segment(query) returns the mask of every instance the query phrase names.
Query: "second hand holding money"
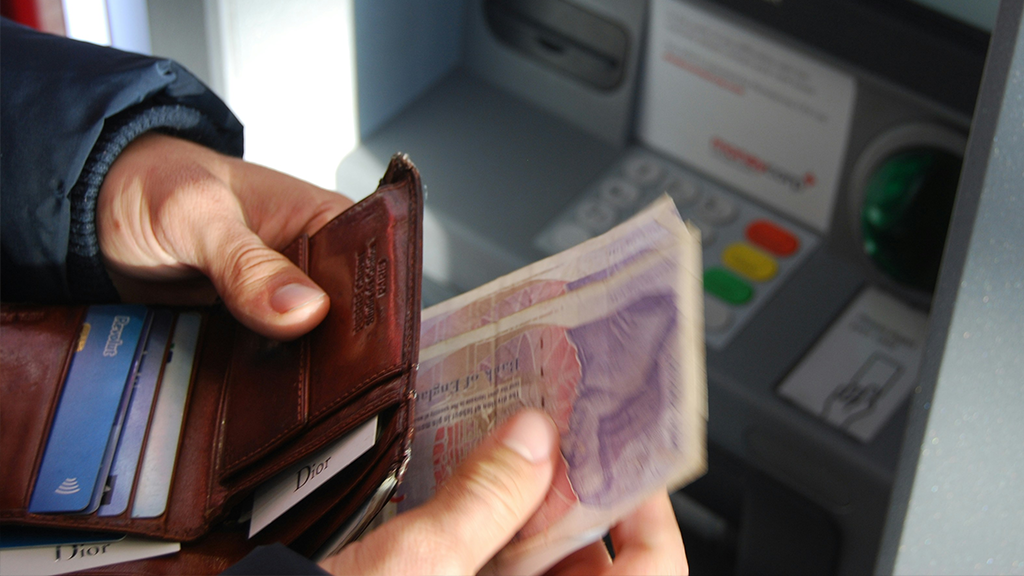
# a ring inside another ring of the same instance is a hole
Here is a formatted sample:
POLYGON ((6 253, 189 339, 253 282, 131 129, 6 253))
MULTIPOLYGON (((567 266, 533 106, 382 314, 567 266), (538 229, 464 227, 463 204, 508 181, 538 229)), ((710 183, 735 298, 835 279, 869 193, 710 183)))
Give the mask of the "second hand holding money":
MULTIPOLYGON (((558 452, 558 434, 551 419, 537 410, 523 410, 508 420, 475 449, 470 457, 427 503, 391 520, 320 565, 335 574, 477 574, 497 551, 507 544, 538 508, 550 488, 558 452)), ((667 495, 663 493, 652 498, 611 530, 617 554, 614 563, 600 541, 568 557, 552 570, 552 574, 687 574, 687 566, 681 538, 667 495)))

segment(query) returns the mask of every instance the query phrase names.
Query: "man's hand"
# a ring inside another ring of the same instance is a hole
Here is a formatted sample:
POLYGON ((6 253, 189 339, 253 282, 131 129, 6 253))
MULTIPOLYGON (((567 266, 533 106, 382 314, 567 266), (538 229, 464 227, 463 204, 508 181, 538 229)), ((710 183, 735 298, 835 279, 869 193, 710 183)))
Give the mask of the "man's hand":
POLYGON ((272 170, 223 155, 197 144, 152 132, 133 141, 114 162, 102 186, 97 203, 97 232, 104 260, 124 301, 175 304, 211 302, 217 293, 234 316, 253 330, 276 339, 292 339, 309 331, 325 317, 330 306, 326 293, 278 252, 302 234, 312 234, 352 204, 350 199, 272 170))
POLYGON ((387 574, 391 575, 448 574, 475 574, 509 541, 543 501, 552 480, 555 460, 558 456, 558 436, 553 422, 544 413, 529 410, 518 413, 479 445, 470 457, 426 504, 398 516, 320 564, 333 574, 387 574))
MULTIPOLYGON (((557 431, 552 421, 544 414, 534 410, 525 410, 514 416, 480 444, 469 458, 426 504, 398 516, 320 564, 333 574, 476 574, 518 531, 539 507, 551 485, 556 459, 560 458, 557 431)), ((649 500, 610 532, 617 551, 615 562, 611 560, 601 540, 578 551, 551 569, 554 574, 687 574, 687 565, 678 527, 667 495, 663 493, 649 500)))
POLYGON ((615 553, 615 560, 611 559, 603 541, 596 542, 572 554, 550 570, 548 574, 560 576, 590 576, 678 574, 688 574, 688 566, 679 528, 667 492, 662 492, 650 498, 632 513, 611 529, 610 534, 615 553))

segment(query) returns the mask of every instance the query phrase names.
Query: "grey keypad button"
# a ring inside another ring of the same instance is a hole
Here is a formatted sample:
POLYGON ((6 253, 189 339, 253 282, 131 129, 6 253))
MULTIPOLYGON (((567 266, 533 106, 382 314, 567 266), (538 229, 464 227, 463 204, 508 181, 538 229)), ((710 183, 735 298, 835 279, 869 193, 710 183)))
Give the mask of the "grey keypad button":
POLYGON ((700 182, 692 178, 680 177, 673 177, 666 185, 664 190, 675 202, 678 208, 682 209, 695 203, 699 198, 701 194, 701 187, 700 182))
POLYGON ((728 224, 735 220, 738 214, 738 209, 737 204, 733 201, 720 194, 710 193, 700 199, 696 206, 696 217, 708 223, 719 225, 723 225, 728 224))
POLYGON ((704 310, 705 330, 709 333, 718 333, 726 331, 732 324, 734 320, 734 313, 727 304, 712 296, 705 294, 704 310))
POLYGON ((691 223, 699 228, 701 235, 702 248, 706 248, 712 245, 717 238, 717 230, 713 225, 700 221, 691 221, 691 223))
POLYGON ((577 245, 593 237, 590 232, 582 227, 572 223, 564 222, 559 224, 552 232, 551 237, 551 242, 556 251, 561 251, 577 245))
POLYGON ((612 227, 616 222, 616 211, 612 206, 605 202, 594 200, 586 200, 577 207, 575 216, 576 222, 591 232, 597 233, 601 233, 612 227))
POLYGON ((600 186, 598 194, 600 199, 618 208, 628 208, 634 205, 640 199, 640 191, 638 187, 622 179, 616 178, 612 178, 604 181, 600 186))
POLYGON ((636 157, 627 161, 623 167, 623 171, 627 178, 637 185, 643 187, 651 187, 658 183, 662 178, 665 173, 665 168, 661 163, 649 158, 636 157))

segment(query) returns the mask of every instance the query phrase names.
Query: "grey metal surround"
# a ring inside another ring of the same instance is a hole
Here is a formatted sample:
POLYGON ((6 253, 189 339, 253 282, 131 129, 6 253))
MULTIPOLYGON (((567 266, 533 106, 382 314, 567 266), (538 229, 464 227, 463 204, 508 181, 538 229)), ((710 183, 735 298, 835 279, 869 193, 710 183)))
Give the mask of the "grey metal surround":
POLYGON ((1001 5, 992 40, 931 317, 931 327, 918 388, 912 401, 903 452, 891 498, 891 508, 876 571, 880 574, 1024 574, 1024 27, 1020 26, 1024 3, 1006 0, 1001 5))

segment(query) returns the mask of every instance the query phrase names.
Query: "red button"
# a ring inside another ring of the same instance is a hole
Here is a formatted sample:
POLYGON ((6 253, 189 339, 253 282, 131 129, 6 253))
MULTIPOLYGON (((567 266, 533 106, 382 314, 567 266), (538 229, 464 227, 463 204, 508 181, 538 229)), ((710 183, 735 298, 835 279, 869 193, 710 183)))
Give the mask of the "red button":
POLYGON ((783 228, 767 220, 756 220, 747 227, 746 234, 747 238, 753 243, 778 256, 788 256, 794 253, 799 247, 799 241, 797 237, 783 228))

